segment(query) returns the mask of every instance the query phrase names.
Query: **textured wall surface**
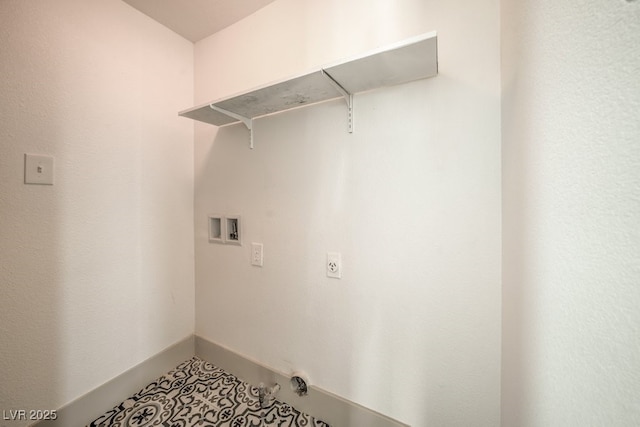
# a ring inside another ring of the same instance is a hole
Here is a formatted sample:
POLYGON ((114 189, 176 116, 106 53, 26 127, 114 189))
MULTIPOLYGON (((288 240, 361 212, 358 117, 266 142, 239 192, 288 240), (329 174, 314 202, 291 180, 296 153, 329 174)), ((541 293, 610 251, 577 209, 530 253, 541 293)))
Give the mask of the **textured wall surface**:
POLYGON ((504 236, 502 418, 503 426, 583 426, 587 425, 640 426, 640 263, 640 35, 640 2, 612 1, 571 2, 506 0, 502 2, 502 54, 503 198, 504 236))
POLYGON ((436 78, 356 96, 356 132, 346 133, 346 108, 340 100, 255 121, 255 150, 248 150, 248 132, 241 126, 217 128, 203 124, 196 125, 196 334, 288 373, 294 368, 306 371, 314 384, 412 425, 495 426, 499 421, 500 320, 500 214, 499 5, 497 1, 468 2, 462 6, 453 2, 410 0, 394 2, 281 0, 196 45, 196 103, 201 103, 292 75, 313 67, 422 33, 438 30, 440 76, 436 78), (208 213, 242 214, 244 241, 243 247, 209 244, 206 238, 208 213), (342 252, 343 279, 327 279, 324 267, 327 251, 342 252), (264 268, 251 267, 249 252, 251 241, 264 243, 264 268))
POLYGON ((193 124, 175 115, 179 108, 192 102, 193 45, 118 0, 77 1, 3 0, 0 5, 0 191, 0 409, 56 409, 194 332, 192 150, 193 124), (55 156, 55 186, 23 185, 24 152, 55 156))

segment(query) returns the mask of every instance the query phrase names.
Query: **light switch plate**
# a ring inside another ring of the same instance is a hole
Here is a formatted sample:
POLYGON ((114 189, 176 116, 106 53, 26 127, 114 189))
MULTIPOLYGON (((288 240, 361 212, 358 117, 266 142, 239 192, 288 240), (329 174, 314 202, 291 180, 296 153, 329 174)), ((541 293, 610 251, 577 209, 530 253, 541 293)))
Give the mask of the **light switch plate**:
POLYGON ((52 156, 31 154, 25 154, 25 184, 30 184, 53 185, 54 175, 54 159, 52 156))
POLYGON ((251 264, 255 266, 262 267, 263 265, 263 245, 262 243, 258 243, 252 242, 251 247, 251 264))

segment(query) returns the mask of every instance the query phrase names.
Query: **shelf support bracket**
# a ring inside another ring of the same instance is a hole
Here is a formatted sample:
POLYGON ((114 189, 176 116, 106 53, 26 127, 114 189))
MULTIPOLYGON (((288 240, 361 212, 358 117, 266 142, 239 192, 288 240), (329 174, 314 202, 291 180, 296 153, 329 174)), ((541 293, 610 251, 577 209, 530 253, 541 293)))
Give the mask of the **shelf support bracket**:
POLYGON ((345 89, 328 73, 322 68, 322 75, 326 77, 331 84, 341 93, 344 99, 347 104, 348 112, 348 129, 349 133, 353 133, 354 124, 353 109, 353 94, 349 92, 345 89))
POLYGON ((249 131, 250 137, 250 149, 254 149, 253 128, 253 119, 245 117, 225 109, 219 107, 213 104, 210 104, 210 108, 242 122, 246 127, 249 131))

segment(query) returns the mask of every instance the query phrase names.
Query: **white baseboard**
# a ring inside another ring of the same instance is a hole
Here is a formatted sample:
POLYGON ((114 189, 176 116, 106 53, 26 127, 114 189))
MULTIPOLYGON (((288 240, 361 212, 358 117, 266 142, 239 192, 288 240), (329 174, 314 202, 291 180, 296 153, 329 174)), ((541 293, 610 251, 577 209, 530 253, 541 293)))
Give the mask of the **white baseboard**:
POLYGON ((128 397, 132 395, 157 378, 174 368, 182 362, 194 356, 195 352, 195 336, 190 336, 160 352, 104 384, 66 405, 57 411, 57 420, 42 421, 32 425, 40 427, 54 427, 85 426, 96 418, 110 410, 128 397))
POLYGON ((311 385, 307 396, 300 397, 290 388, 290 375, 277 371, 196 335, 195 340, 195 355, 251 384, 257 385, 261 382, 268 386, 278 383, 282 387, 276 396, 277 399, 290 405, 301 411, 326 422, 333 427, 365 426, 370 427, 408 427, 408 425, 397 421, 326 391, 311 385))

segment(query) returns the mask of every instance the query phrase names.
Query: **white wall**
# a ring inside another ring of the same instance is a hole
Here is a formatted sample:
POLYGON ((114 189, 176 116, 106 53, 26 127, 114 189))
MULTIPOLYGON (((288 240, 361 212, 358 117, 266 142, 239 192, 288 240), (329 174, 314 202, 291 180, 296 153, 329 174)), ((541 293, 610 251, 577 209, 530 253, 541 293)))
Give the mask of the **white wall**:
POLYGON ((0 4, 0 97, 0 280, 2 291, 0 302, 0 409, 56 409, 194 332, 192 146, 193 124, 176 116, 177 110, 193 102, 193 45, 118 0, 3 0, 0 4), (23 185, 23 153, 49 154, 55 157, 55 186, 23 185))
POLYGON ((219 128, 197 123, 195 152, 196 333, 279 370, 305 369, 313 384, 415 426, 429 425, 494 426, 499 423, 500 327, 500 119, 499 2, 493 1, 458 3, 437 1, 311 1, 279 0, 248 18, 195 45, 196 104, 205 102, 421 33, 438 30, 440 76, 436 78, 356 96, 356 133, 347 134, 345 106, 340 100, 255 121, 255 150, 248 150, 248 132, 241 126, 219 128), (245 246, 235 247, 207 243, 207 213, 242 214, 245 246), (342 252, 344 277, 340 280, 326 278, 324 268, 326 251, 342 252), (264 243, 264 268, 251 267, 249 253, 251 241, 264 243))
POLYGON ((590 425, 640 426, 640 309, 640 122, 637 115, 640 110, 640 3, 602 0, 585 2, 503 0, 502 5, 502 64, 503 193, 504 205, 502 426, 581 426, 590 425))

